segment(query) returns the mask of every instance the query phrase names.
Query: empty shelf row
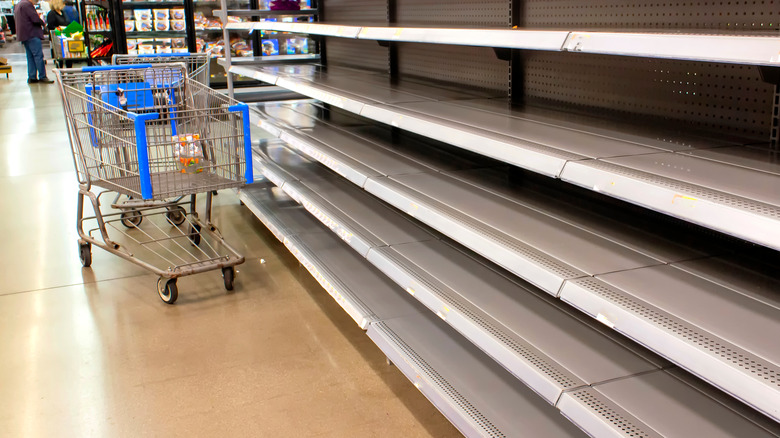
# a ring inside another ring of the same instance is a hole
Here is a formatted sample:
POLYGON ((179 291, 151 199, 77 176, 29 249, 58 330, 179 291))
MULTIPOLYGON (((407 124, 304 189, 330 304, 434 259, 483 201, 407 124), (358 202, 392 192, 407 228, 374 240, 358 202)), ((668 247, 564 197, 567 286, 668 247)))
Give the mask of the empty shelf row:
POLYGON ((551 177, 774 249, 780 249, 780 165, 768 149, 746 146, 751 139, 672 132, 645 126, 622 126, 595 119, 541 110, 512 108, 507 101, 484 92, 460 90, 428 83, 408 81, 400 85, 390 83, 384 75, 337 68, 310 66, 251 66, 231 67, 231 71, 277 85, 361 116, 551 177))
POLYGON ((750 412, 727 398, 718 396, 681 371, 668 368, 662 359, 559 306, 554 299, 514 281, 409 220, 366 193, 278 145, 267 145, 258 155, 257 168, 281 184, 283 191, 259 183, 241 192, 244 201, 356 321, 395 364, 466 436, 517 436, 523 431, 534 436, 581 436, 554 411, 553 406, 592 436, 635 433, 639 436, 684 436, 699 430, 715 436, 770 436, 777 432, 771 422, 743 417, 750 412), (342 254, 345 246, 332 243, 339 238, 353 247, 352 256, 342 254), (313 227, 309 221, 315 217, 326 226, 313 227), (370 243, 367 253, 354 237, 370 243), (286 163, 286 171, 278 167, 278 161, 286 163), (330 242, 321 233, 329 229, 330 242), (302 207, 294 207, 290 199, 296 200, 302 207), (388 288, 388 278, 398 285, 388 288), (529 391, 517 378, 534 390, 529 391))
POLYGON ((721 34, 654 32, 650 33, 628 32, 572 31, 453 27, 446 28, 403 26, 371 25, 361 26, 319 23, 304 23, 263 21, 247 23, 227 23, 226 28, 230 30, 254 31, 258 30, 288 32, 367 40, 442 44, 550 51, 559 51, 702 61, 776 66, 780 65, 780 39, 775 32, 756 33, 752 32, 721 34))
MULTIPOLYGON (((310 103, 261 105, 263 125, 276 133, 300 153, 323 164, 353 184, 451 238, 554 297, 558 297, 775 418, 780 418, 779 350, 771 334, 780 329, 780 302, 773 292, 780 289, 778 279, 759 274, 726 258, 712 256, 721 250, 703 245, 685 246, 674 242, 675 237, 642 228, 633 217, 620 217, 614 210, 596 211, 565 204, 560 198, 484 180, 491 172, 500 175, 500 169, 485 169, 484 158, 459 156, 375 126, 360 126, 361 120, 346 114, 330 111, 328 117, 312 117, 318 108, 310 103), (350 132, 337 128, 348 125, 350 132)), ((364 227, 355 227, 332 212, 346 200, 333 200, 334 207, 316 206, 296 183, 283 184, 287 181, 322 179, 327 173, 323 167, 301 164, 283 148, 275 147, 266 152, 269 159, 257 164, 264 175, 293 194, 305 206, 326 218, 325 223, 347 239, 362 255, 372 247, 405 243, 403 239, 378 240, 365 235, 364 227)), ((416 290, 424 286, 409 278, 406 287, 416 290)), ((319 194, 328 192, 322 184, 307 189, 319 194)))

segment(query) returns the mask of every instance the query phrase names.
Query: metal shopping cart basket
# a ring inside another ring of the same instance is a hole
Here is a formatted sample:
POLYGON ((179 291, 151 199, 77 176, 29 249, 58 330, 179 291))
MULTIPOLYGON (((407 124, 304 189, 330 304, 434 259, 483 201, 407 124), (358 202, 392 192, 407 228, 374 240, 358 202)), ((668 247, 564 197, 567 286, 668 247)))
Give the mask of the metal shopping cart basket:
POLYGON ((221 268, 226 289, 232 290, 236 265, 243 263, 244 258, 224 240, 212 220, 212 190, 234 188, 252 182, 251 142, 248 107, 190 79, 184 64, 137 64, 76 69, 55 70, 61 92, 75 166, 79 182, 78 207, 79 254, 83 265, 89 267, 92 261, 91 246, 95 245, 158 274, 157 290, 164 302, 173 303, 178 297, 177 277, 221 268), (101 195, 112 192, 127 196, 128 201, 111 203, 111 210, 105 213, 101 208, 101 195), (196 201, 198 193, 205 193, 205 218, 199 218, 196 201), (91 201, 95 216, 84 217, 84 197, 91 201), (188 203, 170 199, 189 195, 188 203), (85 232, 86 221, 96 225, 85 232))
POLYGON ((188 74, 191 79, 201 84, 208 86, 210 78, 210 61, 209 54, 203 53, 171 53, 169 54, 143 54, 137 55, 115 54, 112 58, 112 63, 116 65, 143 64, 174 63, 184 63, 187 67, 188 74))

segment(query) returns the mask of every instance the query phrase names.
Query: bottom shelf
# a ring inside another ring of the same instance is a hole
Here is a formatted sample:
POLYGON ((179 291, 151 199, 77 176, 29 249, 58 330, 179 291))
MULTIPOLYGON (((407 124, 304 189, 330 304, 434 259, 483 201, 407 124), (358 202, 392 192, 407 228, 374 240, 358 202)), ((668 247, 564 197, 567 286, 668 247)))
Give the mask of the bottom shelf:
MULTIPOLYGON (((422 288, 413 294, 398 286, 361 253, 362 244, 345 242, 340 227, 330 228, 316 221, 341 222, 342 218, 314 205, 300 206, 295 197, 265 180, 246 187, 239 195, 245 204, 289 250, 334 299, 356 322, 399 369, 460 431, 469 436, 585 436, 580 428, 590 436, 639 437, 679 437, 700 436, 739 437, 780 436, 777 425, 676 367, 655 368, 623 378, 603 380, 569 387, 551 401, 525 384, 453 326, 453 318, 438 315, 422 304, 422 288)), ((376 235, 357 233, 351 236, 369 244, 378 237, 403 236, 423 238, 422 234, 390 228, 402 225, 389 211, 371 221, 369 212, 346 208, 353 221, 373 224, 384 229, 376 235)), ((559 329, 570 330, 584 342, 590 339, 583 327, 561 324, 559 329)), ((477 266, 461 257, 463 272, 475 272, 477 266)), ((533 326, 524 328, 522 336, 532 336, 540 327, 533 326)), ((442 246, 441 241, 426 241, 415 245, 442 246)), ((332 190, 322 190, 322 196, 335 199, 332 190)), ((580 361, 592 361, 593 357, 583 353, 580 361)), ((583 371, 582 365, 570 364, 573 370, 583 371)), ((296 186, 296 182, 288 179, 281 184, 296 186)), ((467 283, 460 282, 456 287, 468 287, 467 283)), ((390 245, 390 249, 409 246, 390 245)))
POLYGON ((468 436, 516 436, 522 431, 530 436, 585 437, 583 433, 549 404, 397 286, 323 225, 316 222, 304 208, 291 203, 290 199, 267 182, 258 182, 241 191, 240 196, 245 205, 258 217, 359 325, 368 329, 368 335, 388 357, 459 430, 468 436))

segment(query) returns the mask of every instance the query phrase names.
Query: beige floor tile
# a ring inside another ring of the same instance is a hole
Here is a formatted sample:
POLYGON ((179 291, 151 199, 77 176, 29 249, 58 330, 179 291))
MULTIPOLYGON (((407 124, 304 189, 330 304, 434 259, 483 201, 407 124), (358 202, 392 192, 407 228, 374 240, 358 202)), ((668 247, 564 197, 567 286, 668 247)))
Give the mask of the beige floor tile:
POLYGON ((248 258, 239 268, 234 292, 226 292, 218 271, 178 279, 180 298, 175 306, 164 305, 156 295, 156 277, 136 266, 93 247, 93 268, 82 269, 76 252, 76 186, 57 87, 50 85, 27 85, 24 58, 16 42, 8 47, 15 71, 11 80, 0 79, 0 189, 3 281, 0 285, 0 437, 75 437, 354 436, 457 437, 457 432, 396 368, 386 365, 383 354, 316 282, 229 190, 215 197, 215 219, 226 239, 248 258))

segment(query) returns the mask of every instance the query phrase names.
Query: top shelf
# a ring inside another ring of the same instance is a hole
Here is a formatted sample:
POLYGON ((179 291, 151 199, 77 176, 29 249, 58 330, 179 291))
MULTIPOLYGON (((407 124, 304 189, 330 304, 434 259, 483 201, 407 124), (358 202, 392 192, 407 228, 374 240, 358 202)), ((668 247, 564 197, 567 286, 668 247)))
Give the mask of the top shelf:
POLYGON ((156 9, 176 7, 184 7, 184 2, 175 2, 167 1, 163 2, 157 1, 146 1, 144 2, 135 1, 131 2, 122 2, 122 9, 156 9))
MULTIPOLYGON (((283 16, 298 16, 315 15, 318 13, 316 9, 303 9, 299 10, 227 10, 227 16, 253 16, 260 17, 283 16)), ((223 10, 214 11, 214 14, 225 15, 223 10)))
POLYGON ((729 63, 780 67, 780 36, 776 33, 736 34, 673 33, 669 32, 599 32, 469 28, 402 27, 392 26, 355 26, 315 23, 257 22, 228 24, 226 28, 234 30, 261 30, 303 33, 318 35, 369 40, 442 44, 585 53, 729 63))

